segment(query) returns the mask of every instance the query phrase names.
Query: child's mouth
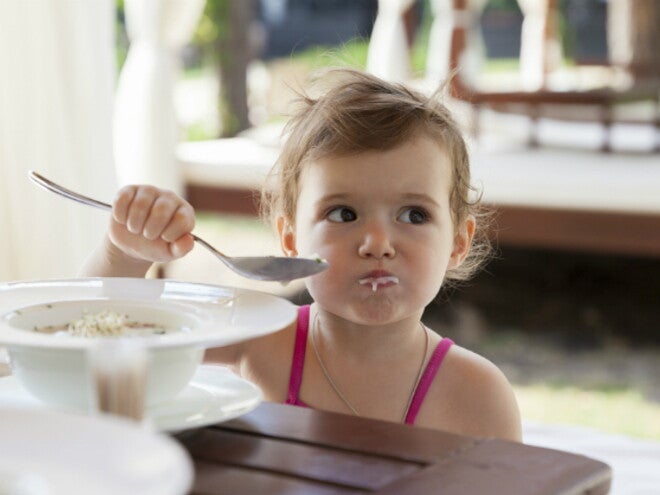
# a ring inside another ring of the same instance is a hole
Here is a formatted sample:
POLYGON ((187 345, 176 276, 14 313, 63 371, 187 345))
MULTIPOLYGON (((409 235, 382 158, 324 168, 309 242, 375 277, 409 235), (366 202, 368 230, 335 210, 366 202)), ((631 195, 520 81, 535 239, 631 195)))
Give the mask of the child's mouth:
POLYGON ((394 276, 382 276, 380 277, 369 277, 361 279, 357 282, 362 285, 371 285, 372 291, 375 292, 377 291, 379 287, 386 287, 400 283, 398 277, 394 276))

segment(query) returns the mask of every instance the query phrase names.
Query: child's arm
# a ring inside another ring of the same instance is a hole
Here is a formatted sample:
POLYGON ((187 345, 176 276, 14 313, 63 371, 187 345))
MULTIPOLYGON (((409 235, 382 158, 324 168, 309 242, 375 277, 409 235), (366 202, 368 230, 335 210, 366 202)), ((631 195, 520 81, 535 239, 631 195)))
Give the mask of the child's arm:
POLYGON ((190 235, 195 223, 194 210, 186 201, 174 193, 151 186, 128 186, 121 189, 114 200, 109 229, 101 244, 91 254, 81 268, 80 276, 112 276, 143 277, 153 262, 166 262, 182 257, 192 249, 194 242, 190 235))
POLYGON ((520 442, 522 441, 522 432, 520 411, 511 385, 501 370, 488 360, 482 358, 475 371, 475 381, 479 384, 471 390, 474 400, 480 402, 482 408, 479 417, 481 433, 481 437, 491 437, 520 442))

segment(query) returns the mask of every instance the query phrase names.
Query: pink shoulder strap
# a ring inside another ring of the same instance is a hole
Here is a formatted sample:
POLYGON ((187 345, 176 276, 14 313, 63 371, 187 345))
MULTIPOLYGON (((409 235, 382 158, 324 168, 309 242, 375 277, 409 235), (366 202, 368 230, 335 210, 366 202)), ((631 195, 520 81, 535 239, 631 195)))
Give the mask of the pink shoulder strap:
POLYGON ((291 368, 289 384, 287 399, 285 403, 294 405, 298 405, 298 397, 301 384, 306 350, 306 346, 309 323, 310 305, 300 306, 298 312, 297 327, 293 354, 291 368))
POLYGON ((444 337, 436 347, 430 359, 415 391, 405 418, 404 424, 413 425, 430 387, 449 349, 455 343, 450 339, 444 337))

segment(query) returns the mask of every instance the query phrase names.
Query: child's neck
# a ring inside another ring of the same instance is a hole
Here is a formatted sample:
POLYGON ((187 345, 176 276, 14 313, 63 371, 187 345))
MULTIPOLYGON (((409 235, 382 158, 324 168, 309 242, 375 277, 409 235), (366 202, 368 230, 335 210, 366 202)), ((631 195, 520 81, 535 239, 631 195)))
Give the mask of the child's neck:
POLYGON ((330 348, 348 358, 363 359, 367 358, 388 359, 392 356, 400 356, 410 350, 416 349, 425 337, 424 327, 420 322, 421 313, 396 322, 380 325, 363 325, 341 318, 314 305, 312 309, 310 321, 310 332, 315 332, 317 340, 322 340, 326 348, 330 348))

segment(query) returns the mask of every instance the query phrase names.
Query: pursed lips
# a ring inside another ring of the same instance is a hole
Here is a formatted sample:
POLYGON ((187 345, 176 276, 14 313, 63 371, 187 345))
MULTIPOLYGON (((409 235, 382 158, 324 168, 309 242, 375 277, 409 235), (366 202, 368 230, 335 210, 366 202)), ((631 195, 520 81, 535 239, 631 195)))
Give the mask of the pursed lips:
POLYGON ((360 285, 367 285, 371 286, 372 291, 376 292, 379 288, 383 288, 398 284, 399 282, 399 278, 384 270, 374 270, 366 274, 358 280, 360 285))

